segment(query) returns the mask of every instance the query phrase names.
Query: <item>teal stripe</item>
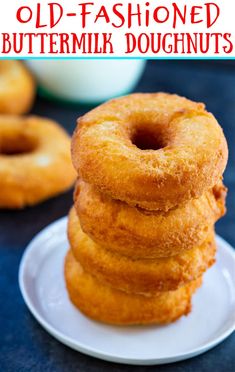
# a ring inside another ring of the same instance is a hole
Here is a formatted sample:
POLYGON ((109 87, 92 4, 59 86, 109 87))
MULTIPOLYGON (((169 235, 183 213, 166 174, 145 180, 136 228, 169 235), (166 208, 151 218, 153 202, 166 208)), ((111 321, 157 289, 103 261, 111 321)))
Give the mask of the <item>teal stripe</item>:
POLYGON ((139 60, 235 60, 235 56, 233 57, 98 57, 94 56, 90 57, 73 57, 69 56, 65 57, 49 57, 51 56, 44 57, 40 57, 32 56, 34 57, 22 56, 17 56, 13 57, 3 56, 0 55, 0 60, 5 60, 3 59, 10 60, 51 60, 49 59, 56 60, 90 60, 88 59, 97 60, 109 59, 114 60, 132 60, 130 59, 139 60))

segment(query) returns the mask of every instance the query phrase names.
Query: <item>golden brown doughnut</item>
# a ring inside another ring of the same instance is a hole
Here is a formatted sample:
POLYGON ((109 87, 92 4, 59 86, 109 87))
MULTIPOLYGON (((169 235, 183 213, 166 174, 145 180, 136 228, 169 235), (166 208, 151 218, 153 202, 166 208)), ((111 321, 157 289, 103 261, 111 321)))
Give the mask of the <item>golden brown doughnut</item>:
POLYGON ((163 258, 152 260, 147 259, 135 260, 116 254, 110 252, 93 242, 82 230, 74 208, 70 210, 68 226, 68 236, 71 248, 74 256, 80 263, 86 272, 90 273, 99 280, 115 288, 131 293, 148 293, 153 295, 157 292, 174 290, 201 276, 215 261, 216 246, 214 232, 212 228, 205 242, 200 246, 187 251, 180 255, 168 258, 163 258))
POLYGON ((34 80, 30 72, 25 67, 22 62, 10 60, 2 60, 0 63, 0 114, 22 114, 28 112, 31 108, 35 97, 36 89, 36 85, 34 80))
POLYGON ((167 292, 160 292, 154 296, 148 296, 133 294, 128 294, 105 285, 95 279, 84 271, 79 263, 75 259, 70 249, 65 260, 65 279, 68 292, 70 299, 75 306, 88 316, 98 321, 106 323, 121 325, 144 324, 156 324, 173 322, 183 315, 187 315, 191 309, 191 297, 197 288, 201 285, 202 279, 200 278, 175 291, 167 292))
POLYGON ((211 190, 206 192, 199 199, 193 199, 182 205, 167 212, 159 211, 151 212, 130 206, 125 203, 111 199, 100 193, 93 187, 79 179, 74 195, 75 205, 83 231, 91 237, 94 241, 110 251, 136 259, 137 258, 152 258, 174 256, 194 247, 201 245, 206 238, 215 221, 219 219, 225 212, 225 202, 226 190, 221 182, 211 190))
POLYGON ((168 210, 184 202, 201 195, 218 182, 226 166, 228 154, 227 144, 221 128, 212 114, 206 111, 203 104, 196 103, 179 96, 161 93, 154 94, 135 94, 112 100, 91 111, 78 120, 78 125, 73 137, 72 146, 72 157, 73 163, 81 178, 95 186, 102 192, 107 194, 112 198, 124 201, 129 204, 152 210, 168 210))
POLYGON ((76 176, 70 158, 70 139, 66 132, 56 123, 48 119, 37 117, 0 116, 0 208, 21 208, 35 204, 55 195, 59 194, 70 188, 74 182, 76 176))

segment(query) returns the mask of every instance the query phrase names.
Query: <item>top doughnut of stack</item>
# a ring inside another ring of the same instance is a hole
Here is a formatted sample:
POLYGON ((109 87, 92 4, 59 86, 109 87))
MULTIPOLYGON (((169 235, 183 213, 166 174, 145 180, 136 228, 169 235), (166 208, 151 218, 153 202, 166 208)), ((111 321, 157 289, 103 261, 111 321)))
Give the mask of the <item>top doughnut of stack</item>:
POLYGON ((72 158, 74 166, 78 173, 78 181, 74 196, 75 208, 70 212, 68 233, 72 251, 66 259, 65 272, 66 281, 71 300, 84 312, 95 319, 110 323, 120 324, 159 323, 170 322, 189 312, 191 295, 200 284, 202 274, 214 261, 215 253, 214 224, 225 212, 226 190, 222 183, 222 176, 227 162, 228 154, 227 144, 221 128, 212 114, 207 112, 203 104, 193 102, 183 97, 162 93, 154 94, 135 94, 110 101, 94 109, 78 120, 78 125, 73 137, 72 148, 72 158), (72 271, 81 274, 71 275, 72 271), (93 290, 97 295, 91 296, 93 290), (83 286, 78 284, 84 281, 83 286))
POLYGON ((201 195, 219 181, 226 165, 228 153, 226 141, 221 128, 212 114, 207 112, 203 104, 194 102, 175 95, 159 93, 155 94, 136 94, 113 100, 89 112, 78 121, 78 128, 74 135, 72 150, 73 165, 82 179, 95 186, 98 190, 115 199, 121 200, 131 205, 150 210, 168 210, 201 195))

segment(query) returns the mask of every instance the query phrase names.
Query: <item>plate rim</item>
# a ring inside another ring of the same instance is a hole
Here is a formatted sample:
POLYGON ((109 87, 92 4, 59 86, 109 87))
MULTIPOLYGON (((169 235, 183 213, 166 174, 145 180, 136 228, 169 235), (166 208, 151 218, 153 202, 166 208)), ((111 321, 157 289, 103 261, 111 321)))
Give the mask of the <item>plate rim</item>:
MULTIPOLYGON (((26 247, 20 261, 18 276, 18 281, 21 294, 28 309, 41 326, 52 336, 56 339, 72 349, 93 357, 103 360, 120 364, 139 365, 157 365, 171 363, 188 359, 199 355, 211 349, 219 344, 223 341, 235 331, 235 319, 233 324, 213 340, 206 342, 200 346, 189 351, 167 357, 159 358, 127 358, 118 356, 108 353, 100 352, 95 349, 73 339, 57 329, 43 317, 34 305, 24 283, 24 273, 27 266, 27 260, 31 253, 37 240, 41 238, 45 233, 61 224, 62 225, 67 223, 68 216, 64 216, 49 224, 33 237, 33 238, 26 247)), ((220 236, 216 234, 216 241, 220 243, 223 247, 233 258, 235 263, 235 249, 224 239, 220 236)))

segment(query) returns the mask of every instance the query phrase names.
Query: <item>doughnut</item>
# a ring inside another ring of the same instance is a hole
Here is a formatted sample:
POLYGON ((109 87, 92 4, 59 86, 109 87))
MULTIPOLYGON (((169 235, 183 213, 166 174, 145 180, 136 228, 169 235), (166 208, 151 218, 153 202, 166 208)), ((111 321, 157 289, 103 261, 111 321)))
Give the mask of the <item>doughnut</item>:
POLYGON ((112 198, 123 201, 131 205, 151 210, 168 210, 186 201, 200 196, 219 181, 226 165, 228 154, 227 144, 221 128, 212 114, 206 111, 203 104, 193 102, 180 96, 161 93, 154 94, 135 94, 112 100, 91 111, 79 119, 72 141, 72 160, 75 168, 81 178, 112 198))
POLYGON ((205 242, 200 246, 187 251, 180 255, 168 258, 163 258, 152 260, 149 259, 135 260, 116 254, 110 252, 93 242, 82 230, 74 208, 70 210, 68 226, 68 236, 70 245, 74 256, 80 263, 86 272, 91 274, 99 280, 112 287, 118 289, 131 293, 145 293, 154 294, 160 291, 169 291, 174 290, 201 276, 215 261, 216 246, 215 241, 214 232, 212 228, 205 242))
POLYGON ((105 285, 85 272, 79 262, 75 259, 70 249, 66 257, 64 270, 65 280, 69 297, 73 304, 86 315, 98 321, 111 324, 121 325, 144 324, 160 324, 173 322, 183 315, 187 315, 191 310, 191 298, 196 289, 201 285, 202 279, 200 278, 175 291, 167 292, 161 292, 154 296, 149 296, 137 294, 129 294, 105 285))
POLYGON ((2 60, 0 63, 0 114, 23 114, 27 112, 31 109, 35 97, 36 89, 36 85, 34 79, 30 73, 22 63, 18 61, 8 60, 2 60))
POLYGON ((95 242, 108 250, 134 259, 143 258, 155 258, 173 256, 199 245, 205 240, 210 230, 214 224, 225 212, 225 204, 226 190, 221 182, 211 190, 204 193, 200 198, 192 199, 186 203, 167 212, 161 211, 146 211, 142 209, 130 206, 120 201, 113 200, 97 191, 94 187, 79 179, 74 194, 75 206, 83 231, 91 237, 95 242))
POLYGON ((31 206, 48 198, 64 192, 72 186, 76 177, 70 158, 70 138, 62 128, 54 122, 50 120, 32 116, 27 118, 15 116, 0 116, 0 208, 22 208, 27 206, 31 206))

